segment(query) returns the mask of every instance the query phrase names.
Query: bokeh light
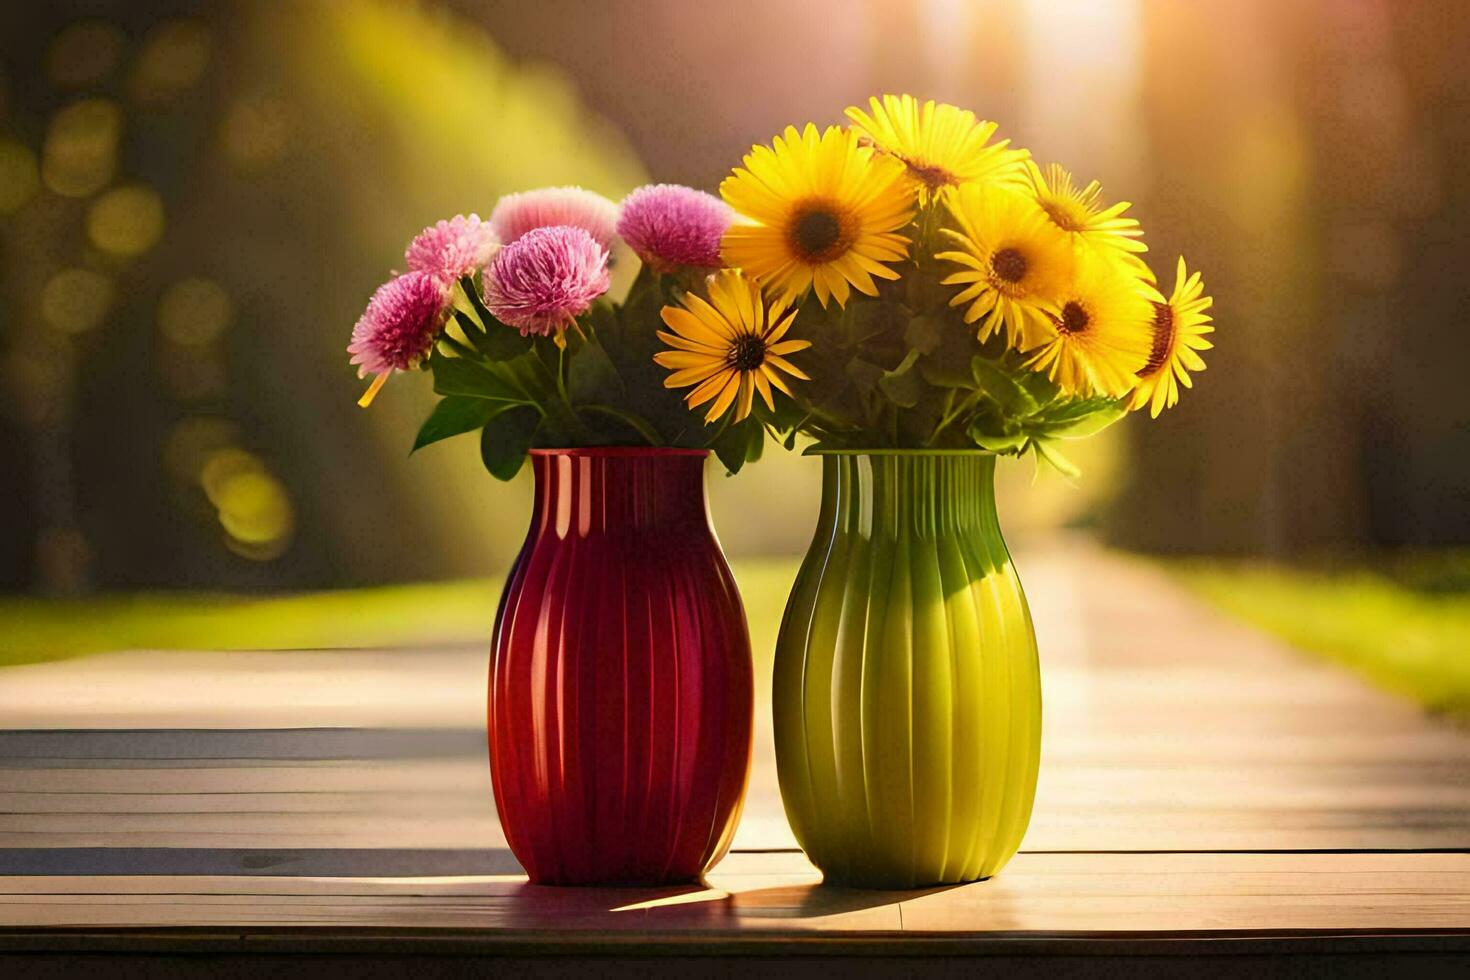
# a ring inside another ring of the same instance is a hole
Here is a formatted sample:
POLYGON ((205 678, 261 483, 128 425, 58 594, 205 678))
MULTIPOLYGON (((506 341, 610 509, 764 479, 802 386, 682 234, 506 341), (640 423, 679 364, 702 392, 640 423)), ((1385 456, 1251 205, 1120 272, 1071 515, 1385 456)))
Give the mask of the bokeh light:
POLYGON ((241 433, 239 425, 227 419, 214 416, 192 416, 180 420, 171 428, 165 440, 163 450, 164 463, 171 476, 183 483, 192 483, 199 479, 207 461, 215 454, 237 443, 241 433))
POLYGON ((61 110, 51 119, 42 154, 42 176, 47 187, 58 194, 71 197, 87 197, 99 191, 112 180, 116 170, 118 144, 123 119, 121 109, 111 100, 96 98, 73 103, 61 110))
POLYGON ((160 331, 167 340, 184 347, 199 348, 206 347, 216 342, 234 321, 234 306, 228 294, 217 282, 206 278, 192 277, 175 282, 165 292, 159 303, 158 322, 160 331))
POLYGON ((216 507, 220 523, 227 535, 227 544, 234 553, 253 560, 269 560, 282 554, 289 545, 294 529, 294 509, 284 484, 269 472, 264 462, 254 454, 236 447, 228 447, 209 454, 200 473, 200 482, 210 502, 216 507))
POLYGON ((239 473, 223 482, 218 495, 219 520, 229 535, 236 540, 249 545, 264 545, 281 540, 291 532, 293 516, 289 498, 282 483, 264 470, 239 473))
POLYGON ((39 170, 35 156, 29 148, 15 140, 0 138, 0 214, 11 214, 23 207, 35 194, 39 186, 39 170))
POLYGON ((138 256, 152 248, 162 236, 165 220, 162 200, 157 192, 147 185, 135 184, 110 190, 94 202, 87 215, 87 233, 92 243, 104 251, 124 257, 138 256))
POLYGON ((221 134, 222 149, 230 165, 241 173, 251 174, 260 172, 279 162, 284 156, 288 147, 290 132, 290 122, 284 101, 278 97, 262 96, 238 100, 230 109, 223 123, 221 134))
POLYGON ((139 102, 156 105, 167 102, 197 84, 203 75, 209 60, 211 41, 208 27, 196 20, 182 19, 164 22, 153 29, 145 39, 133 68, 129 82, 132 94, 139 102))
POLYGON ((198 481, 213 506, 219 507, 223 498, 224 489, 228 482, 244 474, 264 471, 266 465, 258 456, 235 446, 228 446, 211 453, 207 456, 198 474, 198 481))
POLYGON ((46 71, 50 79, 60 87, 75 88, 96 84, 111 75, 118 65, 125 40, 121 31, 112 25, 98 21, 86 21, 67 26, 52 42, 47 50, 46 71))
POLYGON ((80 334, 90 331, 100 324, 113 303, 114 287, 111 278, 87 269, 73 268, 61 271, 48 280, 42 290, 41 301, 41 315, 49 326, 63 334, 80 334))

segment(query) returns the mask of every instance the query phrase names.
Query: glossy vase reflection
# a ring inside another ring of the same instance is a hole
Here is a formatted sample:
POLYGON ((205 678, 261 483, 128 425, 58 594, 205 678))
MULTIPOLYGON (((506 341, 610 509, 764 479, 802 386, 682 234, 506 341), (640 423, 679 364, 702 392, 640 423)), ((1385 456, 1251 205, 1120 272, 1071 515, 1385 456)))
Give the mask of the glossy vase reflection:
POLYGON ((535 883, 564 884, 681 882, 695 880, 727 851, 746 787, 751 755, 752 669, 747 627, 736 585, 708 520, 704 486, 705 451, 656 449, 539 450, 534 453, 535 505, 531 529, 506 586, 496 623, 490 679, 489 740, 495 798, 509 846, 535 883))
POLYGON ((1015 854, 1029 820, 1037 777, 1041 712, 1037 651, 1030 615, 997 522, 993 485, 994 457, 980 454, 888 454, 824 456, 823 498, 818 530, 792 591, 778 639, 774 683, 774 722, 781 793, 797 840, 830 883, 898 888, 977 880, 994 874, 1015 854))

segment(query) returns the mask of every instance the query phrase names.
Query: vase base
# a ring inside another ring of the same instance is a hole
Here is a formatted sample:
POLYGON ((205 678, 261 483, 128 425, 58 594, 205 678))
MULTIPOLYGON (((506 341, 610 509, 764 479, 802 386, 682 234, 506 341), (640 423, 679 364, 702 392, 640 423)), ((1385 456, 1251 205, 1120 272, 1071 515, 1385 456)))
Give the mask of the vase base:
POLYGON ((840 876, 824 874, 822 884, 827 887, 869 891, 908 891, 945 888, 988 881, 993 875, 945 880, 919 880, 882 876, 840 876))
POLYGON ((660 878, 626 877, 564 879, 540 879, 530 876, 528 884, 545 887, 566 888, 635 888, 703 886, 702 876, 673 876, 660 878))

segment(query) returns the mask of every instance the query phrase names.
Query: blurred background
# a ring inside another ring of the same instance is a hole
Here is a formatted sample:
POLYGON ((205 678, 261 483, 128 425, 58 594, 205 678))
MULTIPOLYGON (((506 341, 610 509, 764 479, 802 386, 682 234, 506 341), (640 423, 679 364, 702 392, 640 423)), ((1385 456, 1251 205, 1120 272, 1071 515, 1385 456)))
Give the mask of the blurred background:
MULTIPOLYGON (((98 617, 80 640, 71 607, 41 598, 104 602, 146 591, 159 602, 501 576, 518 548, 530 506, 526 479, 500 486, 482 472, 473 439, 453 440, 407 458, 414 430, 433 402, 427 381, 402 379, 365 412, 343 349, 352 323, 416 230, 444 215, 489 210, 505 191, 574 182, 616 198, 650 178, 713 189, 745 151, 789 123, 839 121, 844 107, 889 90, 954 102, 1000 122, 1001 133, 1133 202, 1161 270, 1182 250, 1216 298, 1217 344, 1195 389, 1157 423, 1133 417, 1077 453, 1085 475, 1077 485, 1019 463, 1005 468, 1003 515, 1016 545, 1070 527, 1131 551, 1216 558, 1172 563, 1205 591, 1248 611, 1298 573, 1455 605, 1454 642, 1470 638, 1470 469, 1470 61, 1470 5, 1449 0, 1077 0, 769 0, 717 5, 676 0, 206 3, 65 0, 0 8, 0 580, 9 641, 36 651, 134 644, 98 617)), ((750 476, 710 478, 717 529, 733 558, 793 558, 805 549, 815 511, 819 464, 774 450, 750 476)), ((486 611, 443 590, 398 598, 482 629, 486 611)))

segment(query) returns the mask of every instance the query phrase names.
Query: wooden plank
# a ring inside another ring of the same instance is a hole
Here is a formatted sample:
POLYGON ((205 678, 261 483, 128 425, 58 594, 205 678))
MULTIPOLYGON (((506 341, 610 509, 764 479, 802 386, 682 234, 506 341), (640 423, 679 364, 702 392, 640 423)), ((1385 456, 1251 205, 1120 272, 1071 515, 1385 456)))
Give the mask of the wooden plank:
POLYGON ((986 887, 967 887, 903 902, 905 928, 921 931, 963 931, 977 928, 1031 931, 1169 933, 1223 932, 1257 934, 1288 932, 1430 930, 1470 933, 1470 855, 1100 855, 1025 856, 986 887))
MULTIPOLYGON (((247 769, 9 770, 0 787, 0 845, 60 847, 119 846, 320 846, 323 834, 341 834, 350 846, 471 848, 502 840, 494 818, 487 768, 479 758, 369 764, 361 761, 247 769)), ((1025 847, 1038 850, 1307 848, 1444 848, 1470 845, 1470 783, 1460 760, 1401 763, 1330 764, 1307 760, 1250 759, 1199 765, 1156 759, 1122 765, 1051 763, 1043 766, 1037 806, 1025 847)), ((745 848, 794 847, 769 767, 757 771, 737 842, 745 848)))
POLYGON ((352 847, 333 840, 332 846, 312 848, 146 847, 16 848, 0 849, 0 876, 22 876, 31 883, 53 881, 60 890, 87 886, 86 881, 153 881, 175 876, 223 877, 248 875, 261 879, 346 876, 367 879, 384 876, 399 878, 448 877, 470 875, 522 874, 521 867, 505 846, 463 849, 352 847))
POLYGON ((44 759, 53 769, 68 760, 119 763, 173 760, 219 760, 281 762, 322 760, 341 761, 468 756, 487 758, 488 752, 484 728, 332 728, 312 727, 280 729, 64 729, 0 730, 0 766, 26 766, 31 760, 44 759))
POLYGON ((734 855, 702 885, 662 889, 538 888, 513 875, 394 879, 329 878, 169 877, 0 879, 0 923, 13 928, 183 928, 242 926, 371 928, 384 935, 407 929, 455 929, 628 932, 699 931, 712 934, 758 931, 770 935, 888 931, 954 936, 1124 934, 1140 939, 1182 935, 1370 934, 1440 932, 1470 937, 1470 855, 1210 855, 1022 855, 995 880, 965 886, 904 892, 878 892, 819 887, 817 873, 797 855, 734 855))

